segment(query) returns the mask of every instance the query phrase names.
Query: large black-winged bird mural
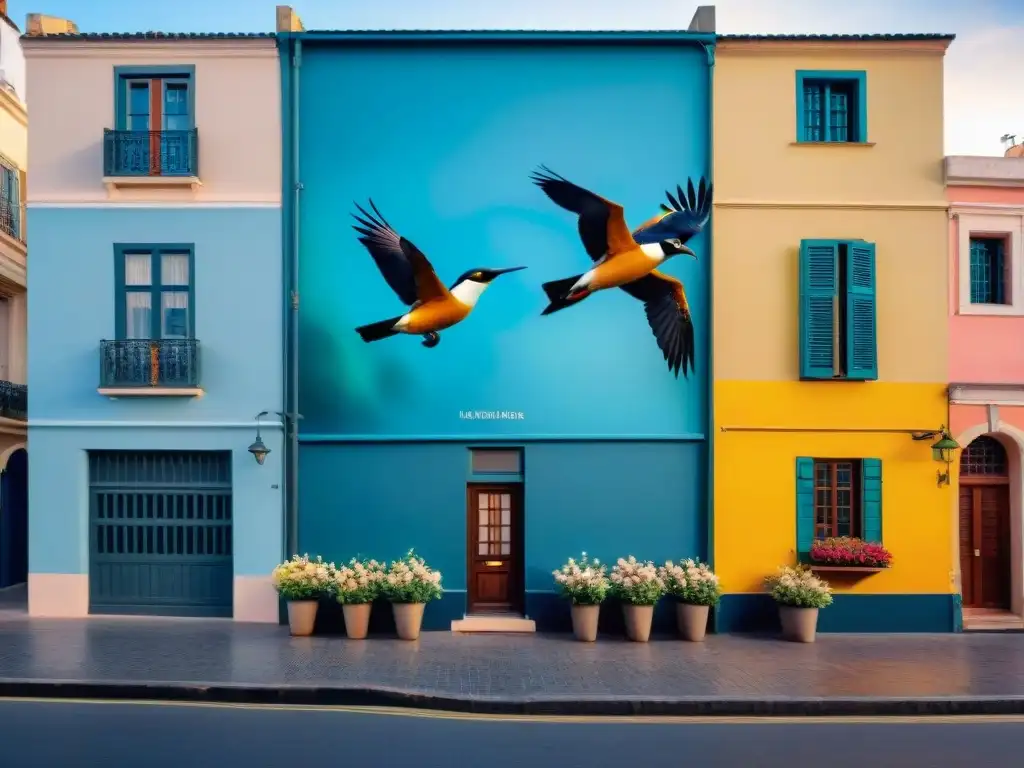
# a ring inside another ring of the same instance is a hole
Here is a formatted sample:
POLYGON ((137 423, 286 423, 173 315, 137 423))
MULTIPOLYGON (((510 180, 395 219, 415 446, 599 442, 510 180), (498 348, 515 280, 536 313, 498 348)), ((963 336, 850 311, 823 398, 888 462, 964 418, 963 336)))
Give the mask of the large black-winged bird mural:
POLYGON ((388 223, 370 199, 371 214, 356 203, 360 215, 352 214, 358 223, 352 227, 360 234, 359 241, 366 247, 388 285, 409 309, 405 314, 359 327, 355 329, 366 343, 401 334, 420 335, 424 336, 423 347, 434 348, 440 341, 439 332, 460 322, 467 317, 491 282, 501 275, 526 268, 521 266, 499 269, 478 267, 462 274, 449 288, 441 282, 427 257, 411 242, 397 233, 388 223))
POLYGON ((675 196, 666 192, 671 207, 662 204, 660 213, 630 232, 626 224, 623 207, 573 183, 542 165, 531 178, 555 204, 578 215, 578 229, 584 248, 595 264, 588 272, 542 284, 549 302, 542 314, 547 315, 576 304, 597 291, 617 287, 643 303, 648 322, 671 372, 678 378, 680 368, 685 376, 694 368, 694 327, 684 288, 680 281, 659 271, 657 267, 672 257, 681 254, 697 257, 686 243, 703 229, 709 220, 712 201, 712 187, 702 177, 696 190, 692 178, 688 180, 686 194, 678 184, 675 196))

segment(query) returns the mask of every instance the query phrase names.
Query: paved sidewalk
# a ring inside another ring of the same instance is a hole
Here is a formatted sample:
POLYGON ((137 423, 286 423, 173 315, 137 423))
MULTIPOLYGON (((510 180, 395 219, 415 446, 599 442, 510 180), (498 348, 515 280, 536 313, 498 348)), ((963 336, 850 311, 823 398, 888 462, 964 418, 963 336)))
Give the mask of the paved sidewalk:
POLYGON ((446 632, 425 633, 414 643, 381 636, 354 642, 338 636, 289 637, 286 627, 201 620, 141 619, 39 620, 0 617, 0 696, 22 696, 200 700, 406 706, 493 713, 816 715, 859 714, 1024 714, 1024 634, 898 635, 820 635, 817 644, 803 645, 766 637, 710 636, 701 645, 662 637, 642 645, 602 636, 596 644, 575 643, 568 635, 456 635, 446 632))

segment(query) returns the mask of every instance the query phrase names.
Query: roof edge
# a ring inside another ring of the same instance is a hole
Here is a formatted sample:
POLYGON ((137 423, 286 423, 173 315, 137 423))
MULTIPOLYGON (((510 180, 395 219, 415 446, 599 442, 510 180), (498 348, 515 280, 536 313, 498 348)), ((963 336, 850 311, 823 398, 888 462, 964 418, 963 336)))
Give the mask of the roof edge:
POLYGON ((916 41, 929 42, 944 41, 951 42, 956 39, 956 34, 948 33, 869 33, 865 34, 717 34, 718 40, 733 41, 796 42, 909 42, 916 41))

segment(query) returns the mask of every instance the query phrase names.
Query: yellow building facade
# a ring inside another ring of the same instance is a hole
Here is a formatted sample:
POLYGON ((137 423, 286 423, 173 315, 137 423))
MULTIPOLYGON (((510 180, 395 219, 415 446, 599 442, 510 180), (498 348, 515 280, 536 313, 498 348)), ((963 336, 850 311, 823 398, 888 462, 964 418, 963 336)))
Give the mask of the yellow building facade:
POLYGON ((834 604, 820 613, 820 631, 951 631, 960 626, 950 547, 950 486, 937 478, 948 467, 934 460, 930 447, 947 421, 948 231, 943 175, 943 59, 952 36, 723 36, 717 45, 714 93, 713 335, 714 401, 713 552, 725 594, 716 614, 717 631, 767 629, 778 620, 762 581, 779 566, 806 560, 812 540, 840 534, 880 541, 893 555, 892 567, 876 572, 821 572, 835 590, 834 604))

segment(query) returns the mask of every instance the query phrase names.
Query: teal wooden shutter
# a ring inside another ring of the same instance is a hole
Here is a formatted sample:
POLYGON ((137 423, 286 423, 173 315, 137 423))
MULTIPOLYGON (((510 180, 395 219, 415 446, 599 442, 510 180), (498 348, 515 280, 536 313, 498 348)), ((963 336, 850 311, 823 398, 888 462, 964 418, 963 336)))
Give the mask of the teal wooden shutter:
POLYGON ((861 380, 877 380, 877 341, 875 244, 861 241, 848 244, 846 271, 847 278, 846 313, 846 364, 847 378, 861 380))
POLYGON ((862 537, 864 541, 882 543, 882 463, 880 459, 871 458, 862 460, 862 471, 861 484, 863 533, 862 537))
POLYGON ((797 457, 796 462, 796 512, 797 550, 798 556, 809 554, 814 538, 814 459, 807 457, 797 457))
POLYGON ((835 328, 838 293, 838 242, 828 240, 802 240, 800 252, 800 378, 805 379, 832 379, 835 371, 835 328))

